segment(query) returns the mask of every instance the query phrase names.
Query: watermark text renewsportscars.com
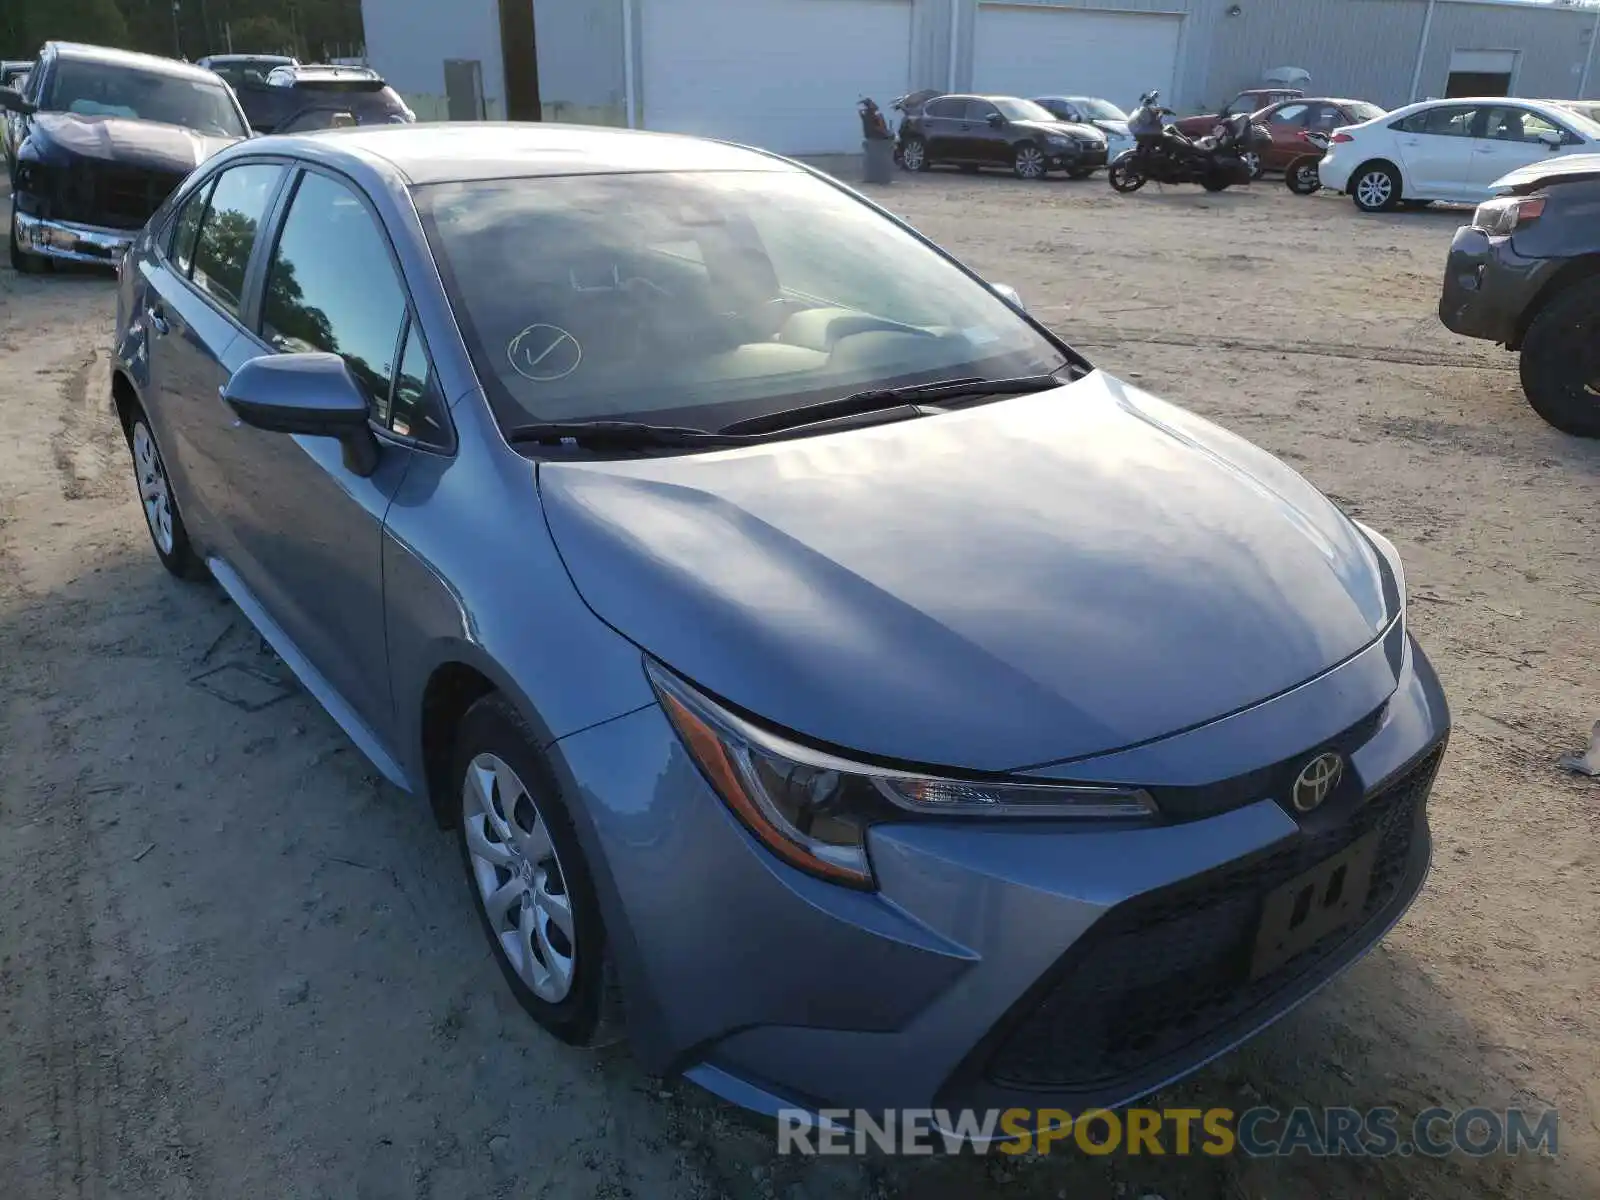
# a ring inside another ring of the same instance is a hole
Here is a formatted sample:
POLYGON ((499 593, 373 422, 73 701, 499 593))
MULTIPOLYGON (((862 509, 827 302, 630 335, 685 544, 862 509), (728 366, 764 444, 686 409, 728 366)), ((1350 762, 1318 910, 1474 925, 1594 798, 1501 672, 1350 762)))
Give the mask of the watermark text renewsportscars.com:
POLYGON ((805 1155, 857 1155, 872 1152, 905 1155, 972 1153, 1191 1156, 1430 1157, 1540 1154, 1551 1158, 1558 1153, 1558 1115, 1556 1109, 1429 1108, 1407 1118, 1394 1108, 1296 1107, 1283 1111, 1265 1106, 1239 1110, 1224 1108, 1138 1108, 1116 1111, 1096 1109, 1075 1113, 1060 1109, 950 1110, 939 1109, 783 1111, 778 1114, 778 1153, 805 1155))

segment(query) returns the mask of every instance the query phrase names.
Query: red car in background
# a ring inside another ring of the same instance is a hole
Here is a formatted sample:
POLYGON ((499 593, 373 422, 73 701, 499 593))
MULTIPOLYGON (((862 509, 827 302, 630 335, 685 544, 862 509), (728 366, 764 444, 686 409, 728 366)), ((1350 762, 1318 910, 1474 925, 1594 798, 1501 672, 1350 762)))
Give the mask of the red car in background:
MULTIPOLYGON (((1384 109, 1369 102, 1342 98, 1306 97, 1298 92, 1286 97, 1280 89, 1277 100, 1268 101, 1260 110, 1252 110, 1252 124, 1266 128, 1271 136, 1271 145, 1259 155, 1252 153, 1244 155, 1255 178, 1267 170, 1282 171, 1294 159, 1308 152, 1308 144, 1301 135, 1307 132, 1329 132, 1339 127, 1362 123, 1383 115, 1384 109)), ((1178 128, 1191 137, 1211 134, 1219 120, 1217 116, 1196 116, 1179 121, 1178 128)), ((1229 107, 1236 112, 1246 111, 1242 106, 1270 93, 1261 89, 1241 93, 1229 107)))
POLYGON ((1221 119, 1242 113, 1254 113, 1265 107, 1304 96, 1300 89, 1280 88, 1243 89, 1219 113, 1213 112, 1203 113, 1180 119, 1175 126, 1187 136, 1197 137, 1211 134, 1221 119))

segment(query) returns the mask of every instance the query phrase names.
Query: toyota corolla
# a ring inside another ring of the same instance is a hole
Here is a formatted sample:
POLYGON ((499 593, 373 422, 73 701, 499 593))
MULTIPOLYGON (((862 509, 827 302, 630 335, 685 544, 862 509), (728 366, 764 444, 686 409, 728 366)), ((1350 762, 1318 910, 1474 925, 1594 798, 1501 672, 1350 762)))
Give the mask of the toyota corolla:
POLYGON ((536 1021, 567 1043, 589 1044, 626 1032, 641 1062, 754 1108, 1116 1104, 1190 1071, 1280 1016, 1371 948, 1418 894, 1431 850, 1425 806, 1450 723, 1438 680, 1406 628, 1404 576, 1395 549, 1262 450, 1097 369, 1020 306, 893 216, 809 168, 751 150, 659 134, 470 124, 358 129, 245 141, 210 160, 161 208, 122 264, 113 387, 157 557, 178 577, 215 579, 376 767, 456 832, 469 894, 509 986, 536 1021))

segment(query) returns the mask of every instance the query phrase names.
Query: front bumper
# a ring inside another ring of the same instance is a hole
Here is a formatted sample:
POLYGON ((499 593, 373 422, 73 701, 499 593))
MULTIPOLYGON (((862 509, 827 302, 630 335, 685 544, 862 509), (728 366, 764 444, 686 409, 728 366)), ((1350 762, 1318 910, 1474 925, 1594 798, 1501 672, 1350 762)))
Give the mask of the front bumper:
POLYGON ((26 252, 53 259, 113 266, 120 262, 130 245, 138 237, 138 231, 106 228, 43 218, 18 211, 15 216, 18 247, 26 252))
POLYGON ((793 871, 762 850, 711 792, 654 706, 561 741, 558 768, 579 797, 586 839, 624 988, 635 1051, 648 1071, 683 1074, 729 1100, 755 1110, 1111 1106, 1128 1103, 1201 1066, 1281 1016, 1361 957, 1406 910, 1423 883, 1431 850, 1424 805, 1450 726, 1444 696, 1426 658, 1402 631, 1300 689, 1214 724, 1102 760, 1103 771, 1072 767, 1082 781, 1126 782, 1130 774, 1200 796, 1259 767, 1261 745, 1276 745, 1293 758, 1332 744, 1347 750, 1348 787, 1307 818, 1265 798, 1192 820, 1148 828, 1089 828, 1061 822, 917 823, 875 827, 869 845, 881 891, 862 894, 793 871), (1245 973, 1265 894, 1370 834, 1380 843, 1371 892, 1352 923, 1256 982, 1245 973))
POLYGON ((1524 312, 1565 260, 1521 257, 1516 251, 1512 236, 1493 237, 1477 227, 1465 226, 1458 229, 1450 247, 1438 310, 1441 322, 1451 331, 1461 335, 1500 343, 1515 349, 1519 343, 1524 312))
POLYGON ((1105 166, 1108 160, 1107 144, 1077 144, 1065 148, 1049 147, 1047 151, 1048 164, 1053 168, 1070 171, 1098 169, 1105 166))

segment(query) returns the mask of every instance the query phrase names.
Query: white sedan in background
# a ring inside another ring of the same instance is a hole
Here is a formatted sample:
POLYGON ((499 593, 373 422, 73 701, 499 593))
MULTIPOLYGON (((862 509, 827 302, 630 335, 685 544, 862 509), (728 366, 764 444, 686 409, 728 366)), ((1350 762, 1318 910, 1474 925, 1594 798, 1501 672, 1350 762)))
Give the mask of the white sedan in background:
POLYGON ((1324 189, 1350 193, 1357 207, 1369 212, 1434 201, 1477 203, 1490 198, 1492 182, 1519 167, 1567 154, 1600 152, 1600 126, 1574 110, 1552 102, 1502 97, 1433 100, 1404 107, 1362 124, 1337 130, 1317 171, 1324 189))

